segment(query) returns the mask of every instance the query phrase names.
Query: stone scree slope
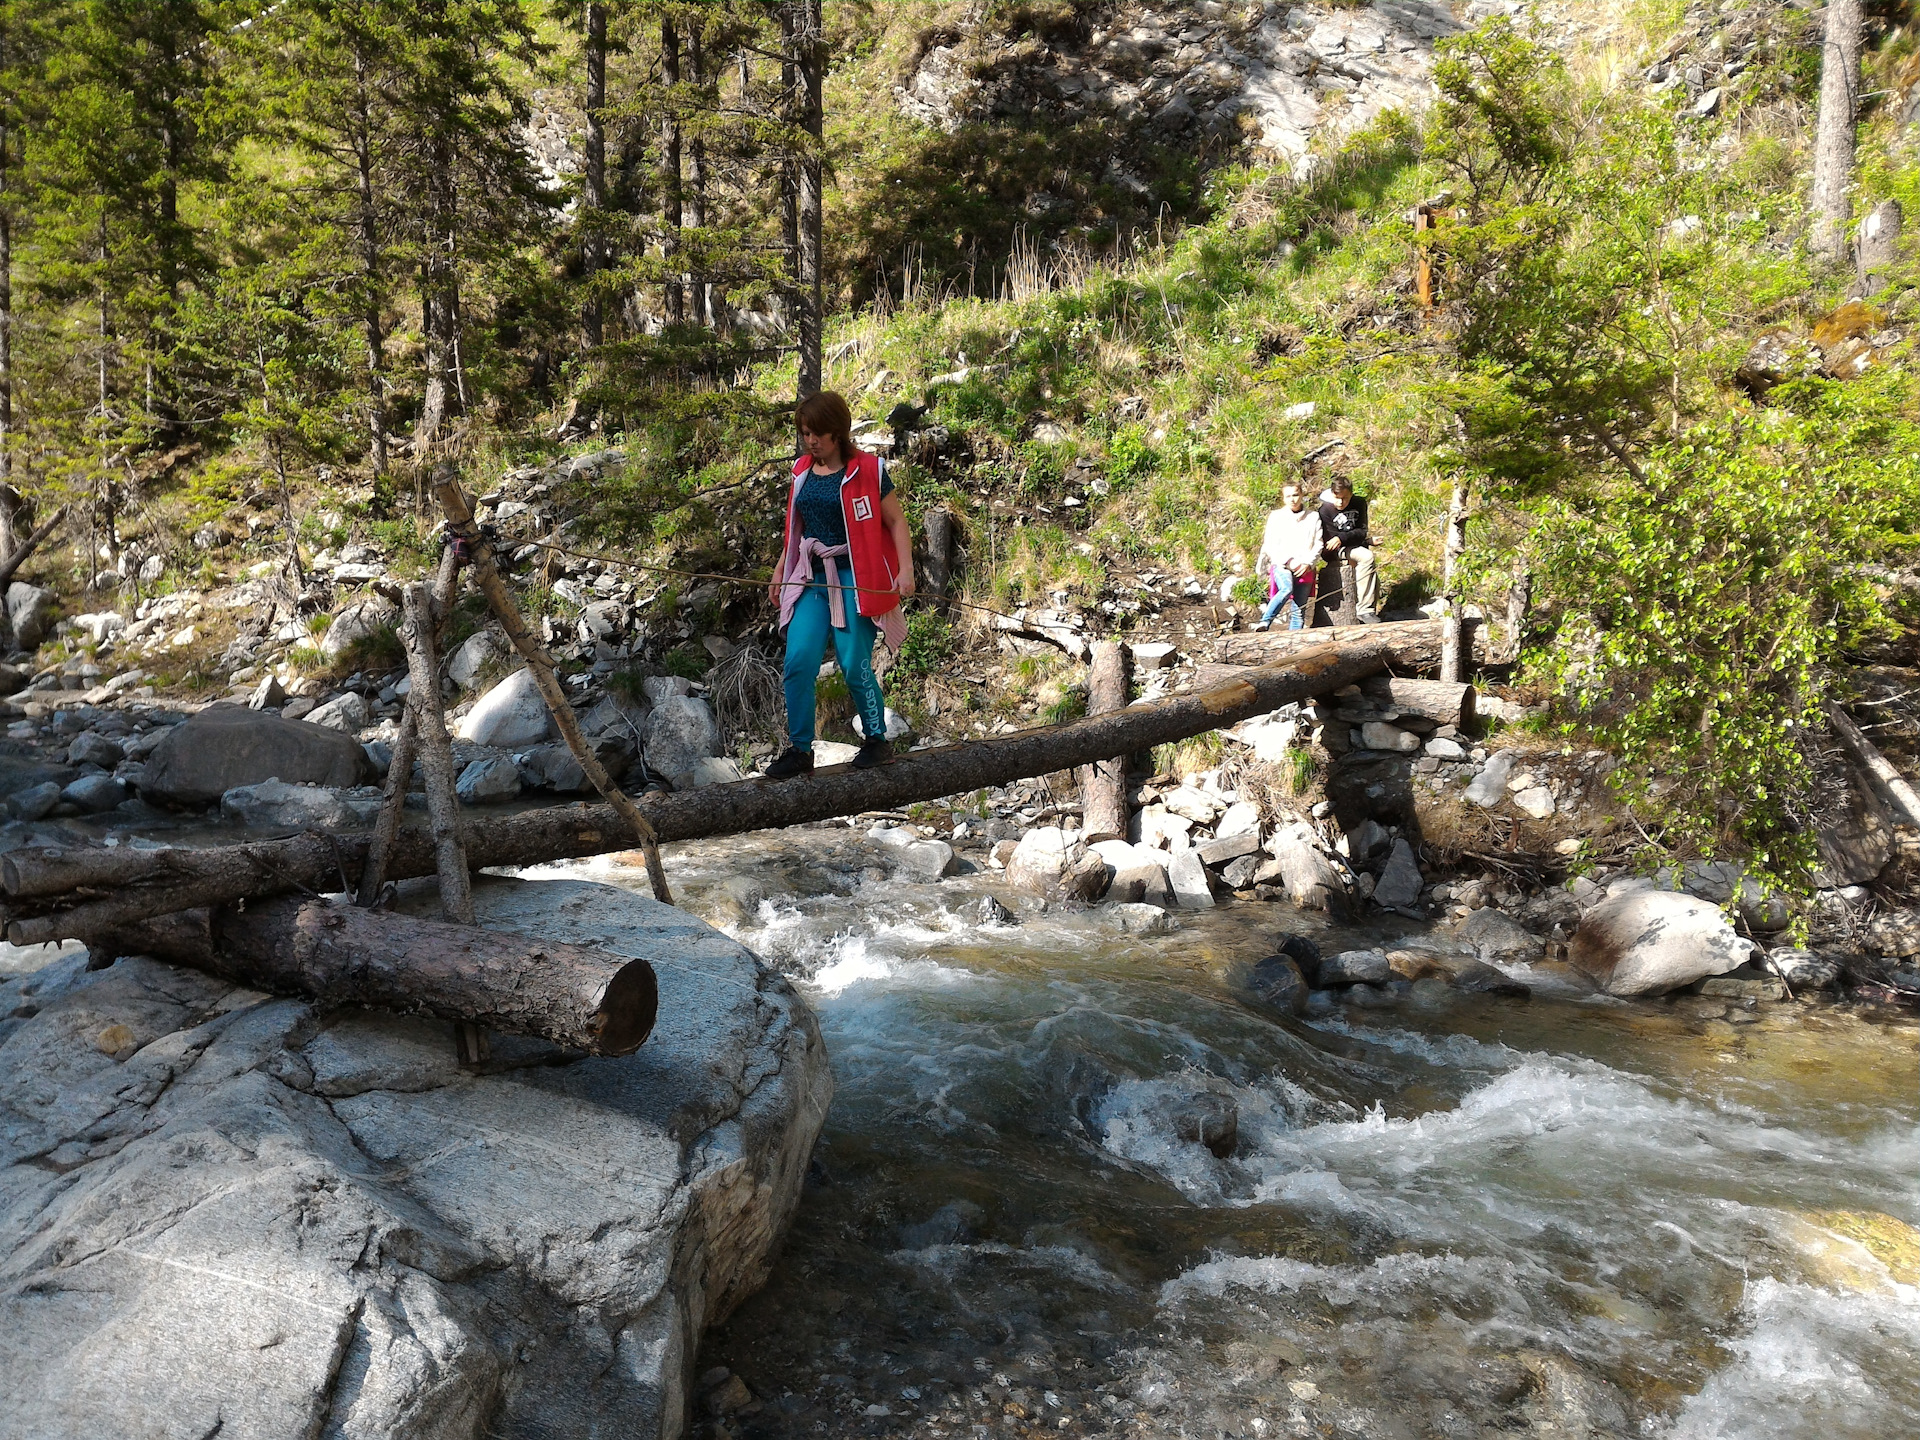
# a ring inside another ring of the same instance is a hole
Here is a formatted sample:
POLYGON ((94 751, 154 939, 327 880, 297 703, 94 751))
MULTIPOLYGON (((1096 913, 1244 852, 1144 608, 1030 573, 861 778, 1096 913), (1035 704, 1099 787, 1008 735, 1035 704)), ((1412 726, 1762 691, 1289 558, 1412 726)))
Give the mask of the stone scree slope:
MULTIPOLYGON (((90 973, 84 951, 0 986, 0 1438, 18 1440, 125 1435, 275 1440, 285 1437, 674 1436, 682 1432, 699 1333, 760 1284, 795 1206, 832 1087, 814 1016, 787 983, 735 942, 656 901, 592 882, 490 880, 474 889, 482 924, 649 958, 660 979, 660 1021, 641 1051, 619 1060, 574 1058, 543 1043, 496 1036, 491 1073, 461 1071, 447 1023, 267 996, 139 957, 90 973)), ((430 893, 407 906, 431 914, 430 893)))

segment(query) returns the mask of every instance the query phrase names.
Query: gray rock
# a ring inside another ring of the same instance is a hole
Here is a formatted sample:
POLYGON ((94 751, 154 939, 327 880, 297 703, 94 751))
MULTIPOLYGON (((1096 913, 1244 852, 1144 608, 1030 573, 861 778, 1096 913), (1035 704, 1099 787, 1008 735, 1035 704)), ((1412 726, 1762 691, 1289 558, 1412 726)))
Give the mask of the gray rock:
POLYGON ((1201 842, 1194 849, 1202 864, 1208 866, 1219 866, 1228 861, 1252 854, 1260 849, 1258 831, 1243 831, 1226 837, 1201 842))
POLYGON ((710 785, 730 783, 745 778, 737 763, 729 757, 702 757, 693 761, 687 769, 672 774, 668 778, 674 789, 680 791, 699 789, 710 785))
POLYGON ((372 595, 350 603, 336 616, 321 639, 319 649, 331 659, 338 659, 358 642, 373 638, 396 621, 397 608, 383 597, 372 595))
POLYGON ((1174 901, 1167 879, 1167 868, 1162 865, 1136 862, 1115 867, 1105 898, 1113 905, 1146 904, 1165 909, 1172 908, 1174 901))
POLYGON ((1215 903, 1205 868, 1196 850, 1185 850, 1174 855, 1168 868, 1167 879, 1177 906, 1184 909, 1212 909, 1215 903))
POLYGON ((683 676, 647 676, 641 681, 643 694, 650 705, 657 705, 666 699, 691 697, 691 682, 683 676))
POLYGON ((1745 962, 1755 950, 1752 942, 1737 936, 1719 908, 1688 894, 1646 888, 1613 895, 1584 914, 1570 944, 1569 962, 1597 982, 1609 995, 1630 996, 1664 993, 1711 975, 1725 974, 1745 962))
POLYGON ((62 801, 63 787, 57 783, 48 781, 15 792, 7 798, 6 807, 10 816, 23 821, 35 821, 45 818, 62 801))
POLYGON ((1220 871, 1222 880, 1229 888, 1237 891, 1244 889, 1251 884, 1262 863, 1262 857, 1252 854, 1242 856, 1228 862, 1220 871))
POLYGON ((1506 796, 1506 783, 1518 758, 1512 750, 1501 750, 1490 756, 1484 768, 1464 792, 1466 800, 1485 809, 1497 804, 1506 796))
POLYGON ((555 734, 551 714, 530 670, 522 667, 489 689, 461 721, 456 737, 479 745, 505 747, 537 744, 555 734))
POLYGON ((514 757, 523 787, 534 789, 546 789, 561 793, 581 793, 593 788, 587 778, 584 769, 565 743, 556 743, 539 747, 514 757))
POLYGON ((518 770, 511 758, 496 756, 472 761, 461 772, 455 783, 456 794, 461 803, 473 805, 499 802, 517 797, 522 789, 518 770))
POLYGON ((1174 932, 1178 927, 1177 922, 1169 912, 1171 907, 1147 903, 1123 903, 1112 906, 1109 911, 1117 920, 1123 933, 1131 935, 1148 935, 1174 932))
POLYGON ((129 797, 128 786, 119 779, 104 773, 83 776, 72 782, 61 791, 61 798, 87 813, 99 813, 114 809, 129 797))
POLYGON ((1390 964, 1384 952, 1376 949, 1362 949, 1342 952, 1321 958, 1316 977, 1317 987, 1325 987, 1356 984, 1382 985, 1393 978, 1390 964))
POLYGON ((1425 755, 1439 759, 1457 761, 1464 760, 1467 756, 1467 750, 1454 739, 1443 737, 1436 737, 1426 741, 1423 748, 1425 755))
POLYGON ((1920 954, 1920 911, 1904 910, 1885 912, 1875 917, 1867 926, 1866 940, 1876 954, 1900 958, 1920 954))
POLYGON ((1362 864, 1374 854, 1390 846, 1392 839, 1385 827, 1368 817, 1346 832, 1348 858, 1356 865, 1362 864))
POLYGON ((1261 960, 1253 968, 1248 987, 1261 1002, 1294 1015, 1304 1014, 1309 987, 1297 963, 1287 955, 1274 955, 1261 960))
POLYGON ((993 926, 1014 926, 1019 924, 1017 917, 994 897, 986 894, 975 905, 972 912, 978 924, 993 926))
POLYGON ((140 788, 143 797, 167 804, 201 806, 218 802, 227 791, 272 779, 341 789, 358 784, 369 767, 364 751, 351 737, 319 727, 287 720, 276 714, 217 704, 172 727, 150 754, 140 788))
POLYGON ((1460 930, 1461 937, 1485 960, 1521 961, 1538 958, 1543 952, 1543 942, 1502 912, 1490 907, 1475 910, 1466 920, 1460 930))
POLYGON ((1766 964, 1795 992, 1834 990, 1839 980, 1841 967, 1835 962, 1803 949, 1783 948, 1769 952, 1766 964))
POLYGON ((221 798, 222 817, 247 826, 328 830, 350 829, 372 822, 380 804, 376 797, 353 803, 338 789, 270 780, 233 788, 221 798))
POLYGON ((1054 890, 1076 855, 1074 846, 1068 842, 1065 832, 1058 827, 1037 827, 1023 834, 1006 864, 1008 882, 1033 893, 1044 894, 1054 890))
POLYGON ((462 691, 473 689, 482 670, 494 662, 505 659, 512 649, 503 633, 495 626, 490 625, 474 633, 456 647, 446 666, 448 675, 462 691))
POLYGON ((370 723, 370 711, 366 699, 356 692, 346 691, 316 707, 303 718, 305 723, 355 736, 370 723))
POLYGON ((1453 989, 1469 993, 1491 994, 1516 998, 1530 998, 1531 988, 1493 965, 1475 961, 1465 961, 1451 967, 1447 981, 1453 989))
POLYGON ((5 1186, 0 1194, 0 1429, 13 1436, 379 1436, 402 1440, 475 1440, 484 1435, 681 1435, 702 1331, 760 1285, 795 1207, 832 1086, 816 1024, 790 987, 743 948, 682 913, 608 886, 475 878, 481 923, 537 939, 592 944, 655 961, 662 989, 659 1024, 644 1048, 625 1059, 570 1059, 541 1044, 497 1036, 487 1074, 459 1068, 445 1022, 273 998, 141 958, 89 973, 84 951, 0 986, 0 1014, 19 1014, 0 1053, 5 1186), (103 1030, 126 1027, 109 1055, 103 1030))
POLYGON ((269 674, 262 677, 251 692, 247 701, 248 709, 260 710, 280 707, 287 701, 287 693, 276 676, 269 674))
POLYGON ((1211 1091, 1203 1091, 1180 1099, 1173 1108, 1171 1116, 1174 1132, 1180 1140, 1202 1145, 1218 1158, 1227 1158, 1233 1154, 1238 1140, 1237 1105, 1231 1096, 1211 1091))
POLYGON ((1312 829, 1305 821, 1296 821, 1277 830, 1268 843, 1269 850, 1281 867, 1280 878, 1295 906, 1324 910, 1344 919, 1347 911, 1346 886, 1339 873, 1314 842, 1312 829))
POLYGON ((8 585, 5 596, 7 618, 12 631, 16 648, 29 651, 36 650, 46 637, 53 623, 57 608, 57 599, 50 590, 15 580, 8 585))
POLYGON ((598 701, 581 715, 580 723, 583 734, 593 737, 611 733, 622 735, 636 743, 643 739, 648 707, 617 693, 610 693, 598 701))
POLYGON ((1373 900, 1383 908, 1396 909, 1417 905, 1424 881, 1411 847, 1405 839, 1393 840, 1389 859, 1374 889, 1373 900))
POLYGON ((78 736, 69 747, 67 759, 69 764, 78 765, 91 763, 110 770, 125 758, 125 753, 120 745, 104 735, 89 731, 78 736))
POLYGON ((1361 746, 1367 749, 1391 752, 1413 753, 1421 748, 1421 742, 1418 736, 1385 722, 1369 721, 1360 726, 1361 746))
POLYGON ((721 737, 710 707, 705 700, 686 696, 664 695, 653 702, 653 709, 647 720, 644 737, 644 758, 648 769, 655 774, 666 777, 678 787, 677 776, 693 771, 697 762, 718 756, 721 752, 721 737))
POLYGON ((914 842, 902 847, 899 852, 903 868, 918 878, 931 881, 940 879, 955 872, 958 862, 952 846, 944 841, 928 839, 914 842))

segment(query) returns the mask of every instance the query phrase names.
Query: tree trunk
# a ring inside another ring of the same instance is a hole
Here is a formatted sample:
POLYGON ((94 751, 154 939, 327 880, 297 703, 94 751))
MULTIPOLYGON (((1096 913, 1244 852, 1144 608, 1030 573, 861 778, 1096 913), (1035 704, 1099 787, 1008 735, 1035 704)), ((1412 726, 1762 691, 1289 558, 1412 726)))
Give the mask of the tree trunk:
POLYGON ((1512 580, 1509 589, 1506 622, 1506 637, 1503 649, 1506 660, 1510 663, 1519 661, 1532 601, 1533 576, 1516 557, 1512 580))
POLYGON ((1462 601, 1457 592, 1459 567, 1466 545, 1466 529, 1469 512, 1469 494, 1466 479, 1457 476, 1452 484, 1443 548, 1443 596, 1447 608, 1443 621, 1442 649, 1439 666, 1440 680, 1458 683, 1462 675, 1461 636, 1460 624, 1462 601))
POLYGON ((592 2, 586 8, 586 78, 585 117, 586 123, 581 224, 584 238, 582 261, 587 288, 582 321, 588 345, 599 346, 604 340, 603 300, 593 286, 602 267, 603 247, 600 231, 607 202, 605 169, 606 39, 606 7, 592 2))
MULTIPOLYGON (((688 147, 689 209, 688 221, 696 231, 703 231, 707 222, 707 180, 706 147, 702 129, 698 126, 688 147)), ((703 265, 697 258, 690 268, 692 319, 694 323, 711 328, 714 322, 709 286, 703 265)), ((688 55, 693 85, 704 95, 706 76, 704 66, 704 41, 701 22, 697 18, 688 25, 688 55)), ((696 242, 696 251, 702 247, 696 242)))
POLYGON ((443 917, 450 923, 473 924, 474 916, 467 857, 462 842, 462 823, 456 793, 454 763, 439 695, 439 666, 434 642, 435 618, 432 597, 425 583, 416 582, 404 588, 401 636, 407 655, 411 683, 408 710, 415 723, 433 835, 443 917))
MULTIPOLYGON (((783 151, 779 160, 782 210, 782 234, 788 281, 782 301, 784 309, 783 321, 789 334, 796 333, 800 306, 798 294, 799 252, 799 177, 797 157, 789 145, 783 151)), ((796 59, 797 21, 795 0, 787 0, 777 11, 781 34, 781 88, 779 104, 780 117, 791 122, 796 108, 794 98, 798 84, 798 68, 796 59)))
POLYGON ((637 1049, 651 1031, 657 1012, 657 983, 650 964, 594 949, 295 897, 230 909, 199 909, 125 927, 101 946, 118 954, 147 953, 252 988, 409 1013, 421 1012, 510 1033, 538 1036, 593 1055, 625 1055, 637 1049))
POLYGON ((421 299, 426 372, 422 409, 416 430, 414 456, 416 465, 424 464, 429 448, 438 438, 446 418, 453 367, 452 340, 453 325, 450 265, 452 161, 450 144, 444 133, 434 137, 428 186, 430 191, 425 253, 422 260, 421 299))
POLYGON ((1911 825, 1920 826, 1920 795, 1882 754, 1838 704, 1829 701, 1827 708, 1834 734, 1860 764, 1886 789, 1911 825))
POLYGON ((1827 0, 1812 184, 1809 205, 1813 215, 1808 249, 1836 264, 1846 260, 1860 86, 1862 38, 1862 0, 1827 0))
POLYGON ((354 57, 356 86, 355 97, 357 131, 353 137, 358 181, 358 235, 364 287, 362 322, 368 370, 368 421, 370 466, 376 487, 388 468, 387 432, 385 426, 386 388, 384 372, 384 324, 381 300, 381 252, 376 205, 370 63, 361 46, 356 44, 354 57))
MULTIPOLYGON (((681 250, 681 230, 683 223, 681 128, 678 110, 680 73, 678 30, 670 15, 660 22, 663 76, 668 93, 662 140, 661 179, 665 232, 662 251, 670 266, 678 263, 681 250)), ((663 306, 668 323, 680 324, 685 322, 685 286, 679 273, 670 272, 664 286, 663 306)))
POLYGON ((935 505, 925 513, 924 530, 927 562, 924 573, 926 597, 943 613, 946 609, 951 581, 954 517, 944 505, 935 505))
MULTIPOLYGON (((1212 646, 1212 660, 1223 665, 1246 667, 1284 663, 1288 658, 1328 644, 1356 644, 1368 635, 1377 636, 1387 648, 1387 663, 1399 671, 1431 671, 1439 665, 1442 625, 1438 619, 1294 631, 1240 632, 1221 636, 1212 646)), ((1462 623, 1471 638, 1462 644, 1469 651, 1480 642, 1480 626, 1470 621, 1462 623)))
MULTIPOLYGON (((1128 763, 1125 753, 1078 768, 1077 777, 1081 796, 1083 833, 1086 840, 1126 839, 1128 824, 1125 778, 1128 763)), ((1088 716, 1093 717, 1111 714, 1127 707, 1127 650, 1121 643, 1110 641, 1098 641, 1093 643, 1089 679, 1088 716)))
MULTIPOLYGON (((749 780, 670 795, 649 795, 636 807, 661 840, 695 839, 805 823, 941 798, 1125 755, 1229 726, 1284 705, 1330 693, 1404 659, 1408 626, 1358 626, 1291 653, 1274 665, 1247 669, 1206 691, 990 740, 914 752, 871 770, 834 765, 788 781, 749 780)), ((101 935, 157 914, 282 893, 294 888, 331 889, 363 862, 368 835, 314 835, 217 849, 16 851, 0 859, 0 882, 12 903, 7 936, 16 945, 101 935), (48 911, 61 899, 80 901, 69 908, 30 917, 27 908, 48 911), (73 892, 112 890, 105 899, 73 892)), ((628 849, 636 842, 635 825, 614 807, 578 805, 471 822, 464 828, 468 863, 475 868, 537 864, 628 849)), ((431 837, 406 829, 396 839, 388 871, 395 879, 432 874, 435 866, 431 837)), ((1428 654, 1437 643, 1437 626, 1427 627, 1428 654)))
POLYGON ((59 525, 68 514, 68 506, 62 505, 41 525, 34 530, 17 548, 0 560, 0 596, 4 596, 5 590, 18 570, 40 545, 59 525))
MULTIPOLYGON (((9 191, 13 179, 11 161, 12 138, 9 127, 0 124, 0 487, 11 492, 13 475, 13 449, 14 375, 12 337, 13 307, 12 273, 13 261, 13 217, 9 191)), ((10 513, 0 531, 0 550, 12 549, 13 537, 10 513)))
POLYGON ((823 71, 826 60, 820 0, 793 0, 799 18, 795 36, 803 93, 800 123, 809 141, 798 162, 796 283, 798 304, 798 398, 805 398, 822 388, 823 289, 822 232, 823 71))

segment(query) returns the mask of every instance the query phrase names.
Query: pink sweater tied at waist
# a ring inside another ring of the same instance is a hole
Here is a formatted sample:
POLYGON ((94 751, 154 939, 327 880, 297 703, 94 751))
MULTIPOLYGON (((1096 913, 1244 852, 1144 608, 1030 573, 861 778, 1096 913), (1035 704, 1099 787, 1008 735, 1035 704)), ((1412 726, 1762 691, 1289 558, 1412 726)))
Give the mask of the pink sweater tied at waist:
MULTIPOLYGON (((849 545, 829 547, 815 537, 802 536, 781 587, 779 625, 784 629, 790 624, 792 612, 810 580, 815 558, 819 560, 824 571, 832 626, 837 629, 846 629, 848 624, 844 606, 842 584, 836 563, 837 559, 849 556, 849 545)), ((897 655, 906 639, 907 627, 901 607, 897 605, 873 620, 889 650, 897 655)))

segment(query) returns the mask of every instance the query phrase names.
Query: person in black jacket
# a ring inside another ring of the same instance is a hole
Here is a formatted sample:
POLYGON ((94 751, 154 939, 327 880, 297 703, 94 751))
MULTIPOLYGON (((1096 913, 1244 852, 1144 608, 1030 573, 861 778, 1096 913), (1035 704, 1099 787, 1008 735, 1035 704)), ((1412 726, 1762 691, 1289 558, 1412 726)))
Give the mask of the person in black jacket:
MULTIPOLYGON (((1323 549, 1327 565, 1336 566, 1344 558, 1355 562, 1355 602, 1359 620, 1364 623, 1378 623, 1378 580, 1368 528, 1367 500, 1354 495, 1351 479, 1338 475, 1321 497, 1320 516, 1324 538, 1323 549)), ((1323 582, 1320 593, 1327 593, 1328 586, 1323 582)))

